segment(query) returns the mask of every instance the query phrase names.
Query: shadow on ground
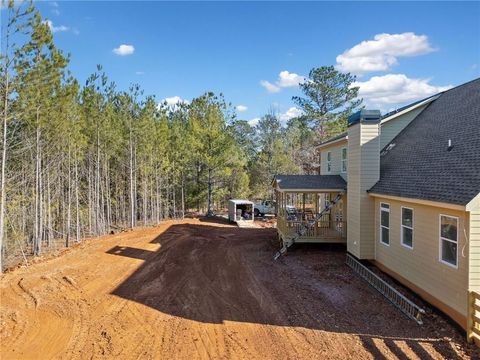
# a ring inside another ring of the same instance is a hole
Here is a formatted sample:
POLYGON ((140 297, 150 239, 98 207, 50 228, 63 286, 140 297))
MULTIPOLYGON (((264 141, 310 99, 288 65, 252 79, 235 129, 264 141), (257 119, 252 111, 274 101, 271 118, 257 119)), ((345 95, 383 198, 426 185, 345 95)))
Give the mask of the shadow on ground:
MULTIPOLYGON (((454 359, 459 358, 451 346, 436 329, 437 324, 420 326, 408 319, 358 277, 345 264, 345 252, 343 246, 299 247, 296 252, 276 262, 272 259, 276 234, 275 229, 266 228, 242 229, 236 227, 214 226, 205 224, 218 222, 218 218, 203 219, 204 224, 180 224, 173 225, 151 242, 161 245, 156 252, 122 246, 116 246, 108 251, 109 254, 144 260, 143 264, 128 278, 113 291, 114 295, 140 303, 167 314, 206 323, 218 324, 228 321, 314 329, 337 333, 356 334, 375 359, 385 359, 385 348, 399 358, 406 358, 405 352, 396 345, 401 341, 422 360, 431 358, 424 345, 432 347, 445 358, 454 359)), ((453 328, 447 326, 447 334, 453 328)))

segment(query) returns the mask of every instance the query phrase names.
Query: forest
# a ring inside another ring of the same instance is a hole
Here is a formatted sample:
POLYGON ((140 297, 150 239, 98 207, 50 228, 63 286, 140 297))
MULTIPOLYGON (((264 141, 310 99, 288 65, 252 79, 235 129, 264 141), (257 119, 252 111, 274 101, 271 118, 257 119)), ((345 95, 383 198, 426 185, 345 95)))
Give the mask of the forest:
POLYGON ((119 89, 100 64, 84 83, 80 83, 69 70, 70 57, 55 46, 53 35, 47 23, 31 2, 23 2, 19 5, 11 1, 2 4, 2 31, 0 63, 1 123, 0 228, 1 270, 32 255, 37 256, 49 250, 67 247, 86 238, 98 236, 122 229, 156 224, 166 218, 183 218, 188 211, 210 215, 224 207, 228 198, 262 198, 271 196, 270 185, 274 174, 317 173, 319 164, 313 145, 345 130, 347 116, 360 107, 363 101, 357 98, 358 88, 353 86, 355 76, 338 72, 333 66, 314 67, 299 88, 301 95, 291 99, 302 111, 302 115, 282 124, 274 108, 266 106, 265 114, 255 126, 239 117, 226 95, 207 91, 189 102, 170 106, 143 92, 141 85, 133 84, 127 89, 119 89))

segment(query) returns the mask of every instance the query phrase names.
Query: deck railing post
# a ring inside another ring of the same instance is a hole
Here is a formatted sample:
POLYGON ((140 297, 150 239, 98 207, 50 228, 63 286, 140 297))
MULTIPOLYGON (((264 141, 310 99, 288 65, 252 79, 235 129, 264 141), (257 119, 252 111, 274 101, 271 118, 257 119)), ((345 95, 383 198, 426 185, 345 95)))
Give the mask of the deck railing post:
POLYGON ((468 343, 472 343, 474 341, 473 338, 474 317, 475 313, 475 295, 473 291, 469 290, 468 293, 468 298, 467 319, 467 341, 468 343))

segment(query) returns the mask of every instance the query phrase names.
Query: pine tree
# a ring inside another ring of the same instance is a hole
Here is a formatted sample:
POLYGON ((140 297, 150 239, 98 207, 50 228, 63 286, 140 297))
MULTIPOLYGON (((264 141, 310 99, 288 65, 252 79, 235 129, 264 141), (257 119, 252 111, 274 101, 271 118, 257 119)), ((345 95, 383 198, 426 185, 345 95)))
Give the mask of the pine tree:
POLYGON ((306 119, 315 121, 319 136, 321 140, 339 133, 346 130, 346 118, 356 109, 361 106, 362 100, 357 98, 359 87, 352 86, 356 79, 355 76, 338 72, 333 66, 323 66, 318 68, 313 68, 309 73, 308 80, 300 84, 300 88, 305 97, 294 96, 292 99, 303 111, 306 119))
POLYGON ((12 101, 12 96, 16 91, 13 71, 14 65, 14 53, 16 50, 16 56, 20 55, 18 48, 14 38, 16 34, 21 33, 28 34, 27 25, 34 10, 31 1, 23 6, 16 6, 13 0, 7 2, 2 0, 2 6, 6 7, 7 16, 6 17, 5 26, 2 30, 2 37, 1 42, 5 46, 1 49, 0 56, 0 78, 1 98, 0 107, 2 119, 2 128, 1 132, 2 136, 0 185, 0 274, 3 270, 3 262, 5 227, 5 217, 7 196, 6 191, 6 184, 7 180, 6 173, 6 168, 8 152, 8 142, 9 136, 8 129, 10 120, 15 116, 10 109, 10 104, 12 101))
POLYGON ((213 195, 215 184, 221 174, 232 165, 232 155, 235 150, 233 137, 227 130, 227 122, 232 120, 228 106, 221 95, 217 98, 213 93, 209 92, 200 97, 193 100, 189 110, 189 125, 191 149, 195 155, 197 162, 201 168, 204 168, 207 174, 207 216, 213 216, 213 195))
POLYGON ((15 69, 18 76, 18 107, 21 112, 20 116, 29 129, 33 131, 32 135, 35 145, 33 151, 35 180, 34 199, 34 252, 37 256, 41 251, 42 241, 45 237, 44 233, 45 227, 44 170, 46 153, 44 155, 44 131, 48 132, 53 120, 50 116, 54 97, 59 88, 63 73, 68 61, 54 45, 51 32, 47 24, 41 20, 40 13, 35 13, 30 22, 32 30, 30 41, 17 51, 16 56, 15 69))

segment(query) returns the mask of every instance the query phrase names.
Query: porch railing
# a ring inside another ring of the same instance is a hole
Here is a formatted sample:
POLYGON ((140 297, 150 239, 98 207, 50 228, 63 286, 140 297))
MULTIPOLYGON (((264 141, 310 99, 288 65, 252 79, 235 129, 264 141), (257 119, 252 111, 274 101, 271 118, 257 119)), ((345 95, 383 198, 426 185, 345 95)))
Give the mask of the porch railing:
POLYGON ((480 293, 475 291, 469 291, 469 304, 467 326, 467 338, 469 342, 474 342, 480 346, 480 293))
POLYGON ((307 230, 300 238, 306 239, 327 238, 346 238, 346 223, 340 220, 332 219, 329 214, 326 214, 320 218, 320 220, 312 224, 313 219, 301 219, 305 217, 297 214, 295 215, 280 216, 277 220, 277 227, 283 232, 285 236, 289 236, 299 232, 302 227, 306 226, 307 230))

